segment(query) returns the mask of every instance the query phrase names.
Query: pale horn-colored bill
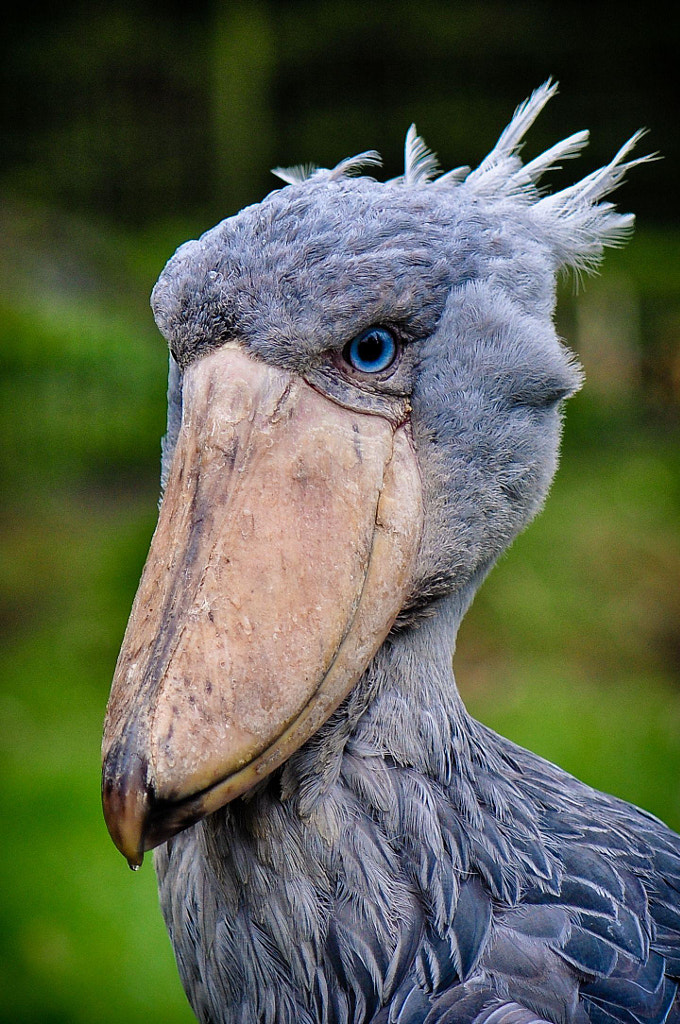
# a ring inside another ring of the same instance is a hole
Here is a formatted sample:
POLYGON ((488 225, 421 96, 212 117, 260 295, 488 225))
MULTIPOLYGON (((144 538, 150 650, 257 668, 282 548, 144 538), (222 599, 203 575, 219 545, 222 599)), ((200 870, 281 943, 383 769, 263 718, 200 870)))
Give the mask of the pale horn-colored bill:
POLYGON ((144 852, 250 788, 281 763, 319 728, 350 690, 386 636, 407 596, 420 537, 422 518, 420 478, 406 426, 396 427, 384 418, 342 408, 294 375, 256 360, 229 344, 192 364, 184 376, 182 425, 161 511, 116 668, 104 729, 103 803, 107 823, 115 843, 132 864, 140 863, 144 852))

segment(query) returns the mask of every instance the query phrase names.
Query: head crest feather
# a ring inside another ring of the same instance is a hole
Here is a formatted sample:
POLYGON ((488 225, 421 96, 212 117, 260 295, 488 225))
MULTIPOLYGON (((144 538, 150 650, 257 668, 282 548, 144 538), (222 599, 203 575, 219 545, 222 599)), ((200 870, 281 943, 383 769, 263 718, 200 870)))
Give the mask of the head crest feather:
MULTIPOLYGON (((389 180, 385 185, 412 188, 426 187, 461 198, 468 197, 498 206, 499 214, 510 214, 512 207, 527 209, 555 254, 557 266, 572 266, 578 271, 592 269, 598 264, 605 246, 618 246, 629 236, 634 223, 634 215, 617 213, 612 203, 602 201, 619 186, 629 169, 657 158, 654 153, 631 159, 626 159, 645 132, 639 130, 625 143, 610 162, 569 187, 548 195, 538 185, 547 172, 561 168, 561 162, 579 155, 590 139, 588 131, 582 130, 555 144, 526 164, 522 163, 520 154, 526 134, 546 104, 557 92, 557 83, 549 79, 520 104, 492 150, 473 171, 465 165, 440 174, 436 155, 429 149, 412 124, 406 134, 403 176, 389 180)), ((368 151, 342 161, 331 170, 309 166, 274 170, 278 177, 291 184, 324 180, 338 180, 382 163, 376 151, 368 151)))

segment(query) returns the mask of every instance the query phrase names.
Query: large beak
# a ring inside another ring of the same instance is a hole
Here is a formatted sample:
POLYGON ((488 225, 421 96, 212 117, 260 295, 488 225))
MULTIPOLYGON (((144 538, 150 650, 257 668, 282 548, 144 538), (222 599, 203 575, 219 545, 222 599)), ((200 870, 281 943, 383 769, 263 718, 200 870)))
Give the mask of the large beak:
POLYGON ((183 420, 159 519, 118 660, 105 721, 103 747, 103 803, 107 824, 115 844, 133 866, 141 863, 143 853, 254 786, 308 739, 346 696, 389 631, 407 595, 420 537, 422 515, 420 480, 407 428, 336 404, 295 375, 258 362, 230 343, 197 361, 184 374, 183 420))

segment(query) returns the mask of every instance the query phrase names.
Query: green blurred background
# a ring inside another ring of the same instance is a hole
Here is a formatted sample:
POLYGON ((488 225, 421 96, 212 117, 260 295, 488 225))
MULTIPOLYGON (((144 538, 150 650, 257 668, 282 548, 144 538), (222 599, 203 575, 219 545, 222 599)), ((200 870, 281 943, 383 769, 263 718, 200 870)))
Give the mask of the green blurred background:
POLYGON ((67 3, 49 13, 28 2, 4 17, 0 232, 2 548, 0 559, 1 691, 0 1020, 19 1022, 191 1022, 157 906, 152 865, 133 876, 108 839, 98 805, 100 728, 115 658, 155 520, 160 436, 164 428, 166 352, 149 314, 148 294, 166 258, 178 244, 276 186, 267 168, 309 161, 331 166, 341 158, 374 146, 384 154, 386 175, 399 174, 404 132, 413 120, 446 168, 482 158, 521 99, 550 75, 562 88, 529 137, 528 157, 585 125, 594 133, 587 156, 554 179, 555 187, 602 164, 641 125, 651 130, 641 150, 662 152, 664 160, 635 170, 616 199, 639 215, 636 238, 581 288, 563 282, 558 325, 585 363, 588 384, 569 406, 562 465, 546 510, 493 572, 463 627, 456 661, 460 686, 474 714, 589 781, 649 808, 680 829, 680 546, 677 527, 680 502, 680 230, 678 226, 677 30, 671 9, 578 3, 352 2, 120 3, 67 3))

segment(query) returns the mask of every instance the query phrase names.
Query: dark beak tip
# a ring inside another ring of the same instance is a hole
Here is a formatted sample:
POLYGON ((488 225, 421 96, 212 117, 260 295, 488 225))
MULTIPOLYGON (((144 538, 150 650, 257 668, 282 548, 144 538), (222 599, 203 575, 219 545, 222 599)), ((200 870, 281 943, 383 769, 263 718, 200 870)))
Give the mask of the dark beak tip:
POLYGON ((136 772, 120 773, 112 769, 112 762, 107 757, 102 776, 102 802, 104 817, 110 837, 118 850, 124 856, 132 870, 137 870, 142 864, 145 852, 153 849, 193 825, 203 817, 201 794, 183 798, 170 799, 157 797, 152 786, 145 782, 146 772, 141 765, 136 772))
POLYGON ((132 767, 128 765, 121 770, 119 758, 108 756, 104 763, 102 775, 102 804, 105 821, 113 843, 126 859, 130 867, 135 870, 142 864, 145 847, 145 833, 153 800, 149 785, 146 781, 146 767, 136 758, 132 767))
POLYGON ((115 846, 126 859, 131 867, 139 867, 143 861, 144 843, 144 821, 145 815, 136 798, 137 794, 129 794, 122 795, 111 793, 104 793, 102 802, 105 820, 109 834, 115 846))

